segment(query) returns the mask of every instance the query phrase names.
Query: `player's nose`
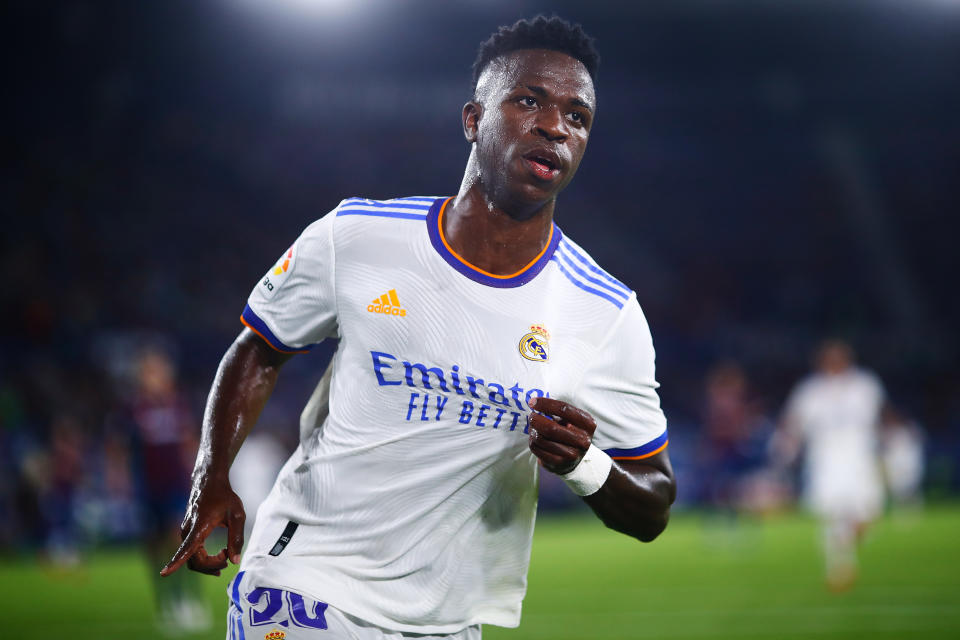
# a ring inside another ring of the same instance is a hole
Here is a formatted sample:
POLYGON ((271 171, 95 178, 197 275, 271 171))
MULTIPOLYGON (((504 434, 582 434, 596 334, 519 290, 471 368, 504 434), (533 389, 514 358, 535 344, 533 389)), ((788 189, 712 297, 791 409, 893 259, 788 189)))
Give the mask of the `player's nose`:
POLYGON ((568 134, 567 127, 560 109, 556 106, 551 106, 540 109, 535 124, 535 132, 551 141, 557 142, 565 139, 568 134))

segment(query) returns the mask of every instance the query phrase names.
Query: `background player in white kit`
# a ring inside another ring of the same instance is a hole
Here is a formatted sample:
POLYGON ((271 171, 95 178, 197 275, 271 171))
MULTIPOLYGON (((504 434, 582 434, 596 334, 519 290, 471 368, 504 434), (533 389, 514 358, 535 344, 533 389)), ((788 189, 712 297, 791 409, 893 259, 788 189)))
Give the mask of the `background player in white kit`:
MULTIPOLYGON (((647 542, 663 531, 676 490, 667 453, 666 423, 659 405, 650 332, 633 292, 602 269, 552 222, 556 196, 571 180, 584 153, 597 103, 593 85, 599 56, 581 29, 556 18, 539 18, 502 28, 482 45, 474 70, 475 97, 463 107, 462 123, 471 150, 459 193, 451 198, 348 199, 308 228, 253 290, 242 318, 246 327, 224 357, 210 394, 181 547, 161 573, 167 575, 187 561, 192 569, 213 574, 240 558, 244 512, 226 477, 231 462, 271 392, 282 362, 328 337, 340 338, 337 354, 301 417, 301 441, 261 509, 239 573, 230 588, 229 637, 378 638, 422 634, 439 637, 478 638, 481 624, 518 625, 535 515, 539 466, 562 476, 609 527, 647 542), (228 548, 210 557, 201 544, 219 524, 228 527, 228 548)), ((570 548, 570 555, 589 554, 589 549, 570 548)))
POLYGON ((850 587, 856 579, 857 568, 856 548, 868 525, 881 513, 884 502, 884 487, 879 461, 879 426, 885 395, 879 379, 872 373, 854 366, 854 355, 848 343, 831 339, 821 344, 815 359, 816 372, 796 385, 788 400, 777 440, 782 458, 787 461, 795 459, 802 445, 805 449, 804 492, 806 503, 823 522, 823 539, 828 585, 837 591, 850 587))

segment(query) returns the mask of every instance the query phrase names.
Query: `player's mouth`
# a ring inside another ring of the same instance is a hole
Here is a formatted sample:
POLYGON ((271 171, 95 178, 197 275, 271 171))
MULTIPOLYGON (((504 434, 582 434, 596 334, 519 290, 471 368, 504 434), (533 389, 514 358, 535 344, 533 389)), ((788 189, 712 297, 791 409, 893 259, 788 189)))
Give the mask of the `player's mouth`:
POLYGON ((541 180, 546 181, 552 181, 560 174, 560 164, 559 159, 552 154, 546 152, 534 151, 523 156, 523 160, 534 175, 541 180))

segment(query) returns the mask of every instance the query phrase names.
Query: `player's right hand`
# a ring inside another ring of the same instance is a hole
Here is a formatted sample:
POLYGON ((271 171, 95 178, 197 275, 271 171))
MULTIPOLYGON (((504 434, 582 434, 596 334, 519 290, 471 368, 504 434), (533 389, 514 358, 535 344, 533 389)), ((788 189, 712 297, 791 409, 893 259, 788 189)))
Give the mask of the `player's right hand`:
POLYGON ((160 571, 161 576, 170 575, 186 563, 189 569, 205 574, 219 576, 222 569, 227 568, 228 560, 234 564, 239 564, 244 537, 245 514, 241 500, 233 491, 227 480, 219 482, 206 482, 202 488, 194 485, 181 528, 182 543, 171 559, 160 571), (209 555, 203 545, 210 533, 219 526, 227 527, 228 546, 215 555, 209 555))

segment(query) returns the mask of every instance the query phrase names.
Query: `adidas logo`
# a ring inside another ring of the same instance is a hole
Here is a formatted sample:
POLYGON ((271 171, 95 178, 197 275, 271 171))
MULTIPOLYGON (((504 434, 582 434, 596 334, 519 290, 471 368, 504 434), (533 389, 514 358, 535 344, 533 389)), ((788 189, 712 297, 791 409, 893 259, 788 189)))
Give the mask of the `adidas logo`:
POLYGON ((406 310, 400 307, 400 303, 395 289, 390 289, 388 292, 374 299, 371 304, 367 307, 368 312, 402 317, 406 316, 406 310))

